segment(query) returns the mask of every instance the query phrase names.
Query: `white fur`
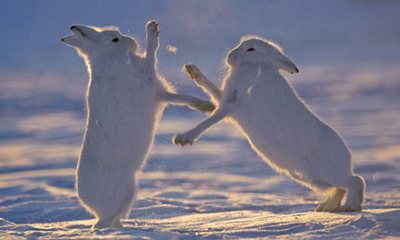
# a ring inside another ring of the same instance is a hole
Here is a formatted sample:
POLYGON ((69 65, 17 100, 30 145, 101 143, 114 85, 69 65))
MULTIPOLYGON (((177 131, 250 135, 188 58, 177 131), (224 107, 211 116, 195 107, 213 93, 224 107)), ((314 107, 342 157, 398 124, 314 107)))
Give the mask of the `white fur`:
POLYGON ((79 197, 85 208, 99 219, 93 228, 122 227, 120 220, 128 214, 136 194, 137 174, 144 165, 154 137, 154 130, 168 101, 178 104, 186 104, 201 111, 211 111, 215 108, 211 103, 188 96, 174 94, 169 84, 157 75, 156 66, 156 51, 158 47, 158 24, 154 21, 147 24, 147 52, 143 56, 136 53, 137 45, 133 38, 123 35, 114 27, 102 29, 80 25, 71 26, 72 34, 62 39, 64 43, 77 49, 80 55, 84 58, 88 68, 90 79, 87 95, 88 116, 86 129, 81 154, 78 162, 76 182, 79 197))
POLYGON ((316 211, 361 211, 364 198, 364 192, 365 184, 362 178, 353 174, 350 151, 339 135, 312 113, 300 99, 278 70, 282 70, 292 73, 299 71, 291 59, 284 55, 282 50, 276 44, 258 37, 245 37, 239 45, 228 54, 227 60, 230 70, 223 82, 222 92, 193 65, 186 65, 186 69, 190 76, 195 79, 196 83, 209 93, 219 105, 213 115, 188 132, 176 135, 174 139, 175 144, 191 144, 199 138, 201 133, 217 122, 226 117, 236 124, 246 136, 254 150, 277 171, 285 173, 297 181, 313 189, 331 189, 330 196, 317 207, 316 211), (346 190, 348 191, 347 200, 341 207, 341 202, 346 190))

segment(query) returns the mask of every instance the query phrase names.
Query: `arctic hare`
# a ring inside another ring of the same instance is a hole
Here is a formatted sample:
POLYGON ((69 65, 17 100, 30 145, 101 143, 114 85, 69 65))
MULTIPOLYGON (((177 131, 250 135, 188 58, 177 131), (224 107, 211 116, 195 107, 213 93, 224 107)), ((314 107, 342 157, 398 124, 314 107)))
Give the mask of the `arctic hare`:
POLYGON ((188 96, 175 94, 168 82, 158 76, 156 68, 156 53, 158 46, 158 25, 155 21, 147 22, 147 51, 144 56, 136 52, 137 44, 133 38, 121 34, 116 27, 100 28, 78 25, 71 26, 71 34, 61 39, 64 43, 76 49, 81 57, 85 59, 90 78, 87 95, 88 119, 81 154, 78 162, 76 182, 79 198, 88 211, 95 215, 98 220, 93 228, 122 227, 120 219, 127 215, 136 194, 137 174, 144 165, 149 151, 153 142, 154 129, 159 121, 167 102, 178 104, 184 104, 201 111, 213 111, 214 105, 209 102, 188 96))
POLYGON ((238 126, 246 136, 252 147, 258 154, 278 172, 283 172, 299 182, 315 190, 332 189, 328 198, 317 207, 315 211, 361 211, 364 199, 365 184, 362 177, 353 174, 350 151, 339 135, 312 113, 300 99, 278 70, 282 70, 291 73, 299 72, 296 65, 285 55, 280 47, 274 43, 258 37, 252 36, 243 38, 240 44, 229 52, 226 61, 231 69, 225 78, 221 90, 203 75, 198 68, 193 65, 186 65, 186 70, 199 86, 209 93, 218 105, 217 109, 210 117, 188 132, 176 135, 173 140, 175 144, 191 144, 199 138, 201 134, 214 124, 227 117, 238 126), (341 201, 347 189, 348 193, 346 202, 341 207, 341 201))

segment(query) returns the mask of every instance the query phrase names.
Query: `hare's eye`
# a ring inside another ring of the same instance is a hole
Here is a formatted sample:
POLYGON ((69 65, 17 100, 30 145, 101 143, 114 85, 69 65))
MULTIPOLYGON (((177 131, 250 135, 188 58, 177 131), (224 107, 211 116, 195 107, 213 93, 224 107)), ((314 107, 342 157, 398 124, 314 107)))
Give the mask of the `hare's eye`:
POLYGON ((246 50, 248 51, 246 52, 254 51, 256 49, 252 48, 250 48, 246 50))
POLYGON ((115 38, 111 41, 114 42, 118 42, 119 40, 119 38, 115 38))

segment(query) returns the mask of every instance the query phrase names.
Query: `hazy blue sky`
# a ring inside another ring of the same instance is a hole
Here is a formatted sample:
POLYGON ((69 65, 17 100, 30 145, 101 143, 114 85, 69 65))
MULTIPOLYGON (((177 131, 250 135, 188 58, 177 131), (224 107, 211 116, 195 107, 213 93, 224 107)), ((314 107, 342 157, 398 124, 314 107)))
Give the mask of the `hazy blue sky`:
POLYGON ((181 68, 188 61, 197 63, 213 71, 218 70, 227 51, 237 44, 241 36, 249 34, 258 35, 275 41, 283 47, 285 51, 299 66, 311 64, 347 64, 364 62, 381 63, 400 60, 400 1, 381 0, 371 1, 352 0, 346 1, 320 1, 316 0, 290 1, 283 0, 275 1, 231 1, 225 0, 187 1, 183 0, 149 1, 54 1, 12 0, 0 2, 0 29, 2 33, 0 48, 0 70, 57 71, 83 71, 85 68, 82 61, 73 50, 61 44, 60 37, 69 34, 69 25, 76 23, 99 26, 113 25, 120 27, 122 33, 135 36, 141 43, 145 43, 144 25, 149 20, 155 19, 160 23, 161 35, 161 47, 159 51, 160 70, 168 73, 169 69, 181 68), (173 54, 164 50, 167 43, 177 47, 179 52, 173 54))
MULTIPOLYGON (((336 1, 314 0, 290 1, 286 0, 268 1, 211 0, 193 1, 184 0, 142 1, 101 1, 5 0, 0 2, 0 29, 1 33, 0 48, 0 116, 26 115, 47 112, 74 111, 85 117, 84 99, 88 78, 83 60, 78 56, 75 50, 62 44, 60 38, 70 33, 69 28, 72 24, 84 24, 98 26, 118 26, 123 34, 133 35, 145 48, 145 25, 147 21, 155 19, 160 23, 160 48, 158 52, 159 72, 175 85, 179 92, 202 97, 206 97, 181 70, 183 64, 194 61, 213 81, 221 83, 223 62, 228 50, 236 46, 243 35, 258 35, 276 42, 283 47, 285 53, 295 61, 301 73, 292 76, 286 75, 294 84, 313 79, 330 83, 347 78, 342 83, 357 87, 341 87, 340 92, 347 91, 348 96, 355 89, 368 87, 375 90, 377 84, 386 83, 388 89, 400 89, 395 82, 399 82, 397 71, 400 61, 400 1, 382 0, 370 1, 360 0, 336 1), (167 44, 177 47, 178 51, 174 54, 166 50, 167 44)), ((297 88, 304 97, 309 88, 297 88)))

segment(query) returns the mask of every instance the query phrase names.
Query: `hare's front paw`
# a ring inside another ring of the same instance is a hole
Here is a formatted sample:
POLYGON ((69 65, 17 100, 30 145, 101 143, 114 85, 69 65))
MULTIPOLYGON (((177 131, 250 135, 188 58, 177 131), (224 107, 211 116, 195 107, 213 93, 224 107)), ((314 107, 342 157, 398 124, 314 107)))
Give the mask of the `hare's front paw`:
POLYGON ((160 32, 158 30, 158 23, 155 21, 149 21, 146 26, 147 28, 147 33, 149 36, 150 37, 158 37, 158 35, 160 32))
POLYGON ((215 105, 208 101, 201 100, 197 100, 192 106, 194 108, 198 110, 198 111, 205 112, 211 112, 215 110, 215 105))
POLYGON ((159 33, 158 28, 159 24, 156 21, 152 20, 154 21, 149 21, 147 24, 147 32, 149 35, 153 34, 158 36, 158 32, 159 33))
POLYGON ((201 77, 201 73, 200 71, 197 67, 196 65, 192 64, 185 64, 184 67, 185 71, 187 72, 191 79, 195 79, 199 78, 200 75, 201 77))
POLYGON ((192 145, 196 138, 197 138, 197 134, 193 131, 189 131, 187 132, 182 134, 178 134, 174 136, 173 141, 175 145, 181 144, 179 145, 183 146, 188 144, 192 145))
POLYGON ((158 38, 160 31, 159 33, 158 27, 158 23, 155 21, 149 21, 146 26, 147 28, 147 32, 148 42, 150 46, 151 47, 156 48, 158 45, 158 38))

